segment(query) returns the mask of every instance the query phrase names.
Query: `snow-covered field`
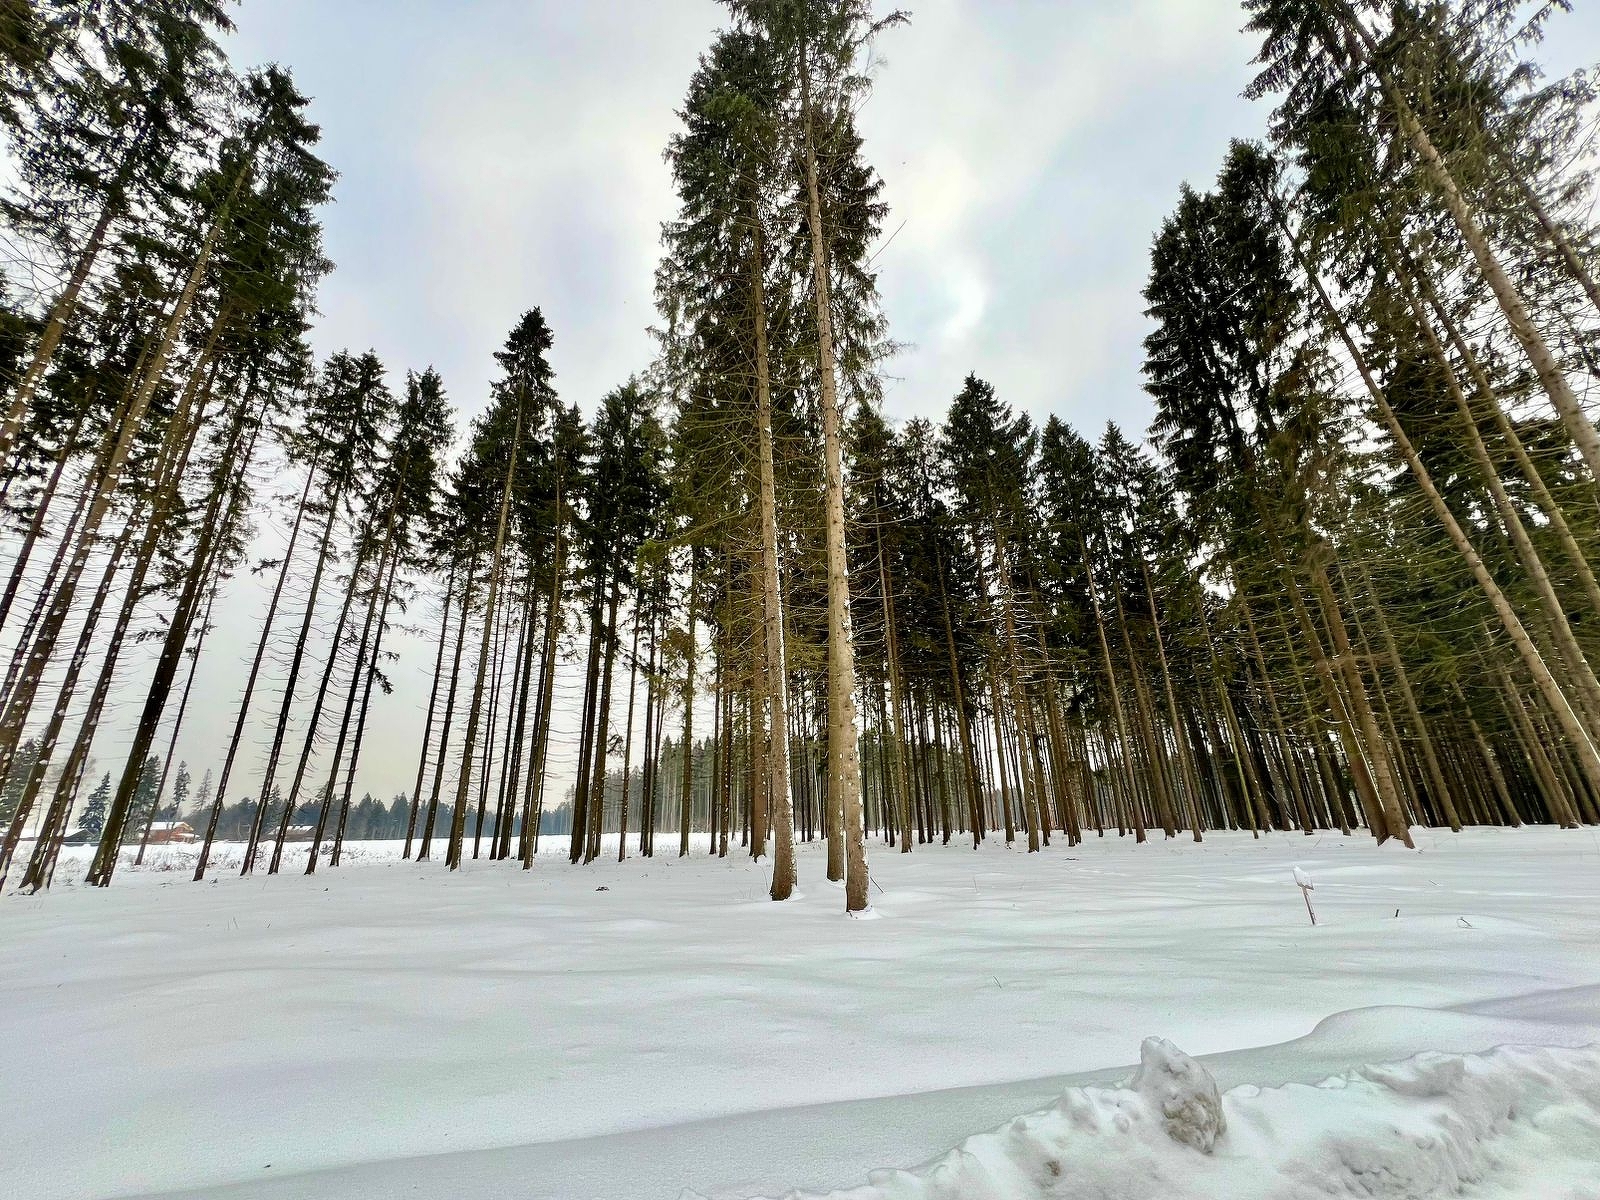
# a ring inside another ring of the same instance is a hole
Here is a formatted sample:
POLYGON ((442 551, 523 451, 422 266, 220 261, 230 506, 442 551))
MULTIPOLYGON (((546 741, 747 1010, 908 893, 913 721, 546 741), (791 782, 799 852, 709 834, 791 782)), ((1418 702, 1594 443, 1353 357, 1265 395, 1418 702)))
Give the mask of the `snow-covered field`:
POLYGON ((1600 981, 1600 836, 1527 830, 1421 834, 1417 854, 1362 838, 1228 835, 1140 846, 1110 838, 1030 856, 998 846, 874 853, 874 921, 847 920, 816 849, 802 852, 802 898, 781 907, 765 900, 766 870, 740 858, 535 865, 470 863, 464 872, 389 863, 393 848, 363 846, 341 870, 192 884, 175 848, 105 891, 72 886, 82 867, 64 861, 52 895, 0 898, 0 1194, 43 1200, 183 1194, 231 1200, 321 1196, 343 1200, 676 1200, 683 1190, 715 1199, 848 1189, 852 1200, 1360 1196, 1600 1199, 1600 1050, 1600 981), (1226 1127, 1209 1155, 1167 1136, 1162 1076, 1129 1087, 1146 1036, 1167 1037, 1215 1077, 1226 1127), (1293 869, 1311 877, 1320 925, 1311 927, 1293 869))

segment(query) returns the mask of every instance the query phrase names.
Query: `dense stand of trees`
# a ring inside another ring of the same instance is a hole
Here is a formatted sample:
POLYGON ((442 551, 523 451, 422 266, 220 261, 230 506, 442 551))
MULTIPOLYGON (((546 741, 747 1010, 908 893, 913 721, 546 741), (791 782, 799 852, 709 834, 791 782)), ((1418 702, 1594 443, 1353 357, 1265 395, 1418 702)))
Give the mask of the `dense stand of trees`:
POLYGON ((1592 269, 1591 96, 1585 77, 1546 81, 1531 55, 1559 8, 1491 0, 1245 0, 1262 48, 1253 94, 1276 105, 1268 143, 1236 142, 1207 187, 1184 187, 1152 244, 1144 379, 1157 413, 1147 438, 1030 419, 978 374, 955 389, 943 421, 886 422, 878 391, 890 344, 872 266, 888 212, 855 124, 875 40, 906 19, 857 0, 726 0, 728 24, 700 59, 666 155, 681 207, 664 228, 656 362, 584 408, 560 398, 548 358, 556 334, 533 308, 508 333, 488 402, 456 440, 444 383, 431 369, 395 380, 373 354, 336 353, 315 365, 305 339, 323 261, 317 215, 334 181, 286 71, 234 72, 218 48, 229 6, 204 0, 31 1, 0 9, 0 112, 17 166, 3 214, 29 270, 0 280, 1 459, 9 560, 0 611, 7 665, 0 691, 0 879, 21 854, 23 888, 44 888, 74 827, 98 839, 89 879, 102 886, 163 813, 193 815, 203 834, 199 879, 218 840, 243 842, 242 871, 282 869, 287 841, 310 840, 305 870, 338 863, 347 840, 403 837, 407 858, 534 860, 540 836, 564 836, 569 857, 690 852, 693 833, 772 861, 772 897, 793 893, 796 840, 822 840, 851 912, 868 904, 867 839, 898 847, 1002 837, 1038 851, 1055 839, 1359 828, 1410 844, 1413 826, 1600 823, 1600 446, 1586 397, 1600 375, 1600 293, 1592 269), (193 794, 187 766, 168 776, 218 596, 246 569, 271 582, 227 742, 193 794), (393 685, 394 633, 407 614, 431 660, 414 786, 390 803, 354 797, 363 748, 393 685), (91 757, 114 684, 136 692, 127 744, 97 783, 91 757), (280 556, 250 561, 266 521, 286 533, 280 556))

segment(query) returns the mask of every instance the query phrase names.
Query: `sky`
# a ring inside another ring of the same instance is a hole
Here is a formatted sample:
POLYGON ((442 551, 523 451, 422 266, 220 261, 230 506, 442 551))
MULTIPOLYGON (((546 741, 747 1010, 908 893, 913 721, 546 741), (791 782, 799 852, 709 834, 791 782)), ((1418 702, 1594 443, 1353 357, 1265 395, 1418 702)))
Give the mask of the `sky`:
MULTIPOLYGON (((399 382, 405 370, 436 366, 463 415, 482 407, 494 369, 492 355, 522 312, 539 305, 557 336, 552 358, 560 394, 586 408, 649 363, 659 228, 676 210, 663 152, 691 72, 722 17, 711 0, 251 0, 240 8, 230 52, 240 67, 275 61, 291 67, 323 130, 323 155, 341 174, 326 221, 327 252, 338 268, 322 285, 316 349, 375 349, 399 382)), ((1269 108, 1241 99, 1256 48, 1231 0, 905 0, 913 19, 883 39, 874 93, 860 116, 868 158, 883 176, 891 212, 876 261, 891 336, 905 348, 887 367, 886 410, 891 417, 941 416, 969 371, 991 380, 1004 400, 1040 419, 1055 413, 1094 437, 1110 419, 1141 435, 1151 412, 1141 387, 1144 283, 1150 242, 1185 181, 1203 187, 1216 173, 1231 138, 1263 135, 1269 108)), ((224 595, 179 749, 198 775, 222 755, 269 582, 244 576, 224 595)), ((433 657, 427 640, 402 635, 394 695, 378 698, 357 789, 389 796, 412 786, 433 657)), ((1550 65, 1565 70, 1600 56, 1600 16, 1590 9, 1560 20, 1545 48, 1550 65)))

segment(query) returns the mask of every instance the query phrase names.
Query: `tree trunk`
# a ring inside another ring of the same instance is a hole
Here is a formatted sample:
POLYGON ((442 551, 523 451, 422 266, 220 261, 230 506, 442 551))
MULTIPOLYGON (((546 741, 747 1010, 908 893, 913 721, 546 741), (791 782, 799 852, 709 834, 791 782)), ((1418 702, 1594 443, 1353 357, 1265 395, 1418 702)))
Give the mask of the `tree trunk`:
POLYGON ((828 741, 830 802, 841 816, 846 862, 845 878, 846 910, 852 913, 868 908, 867 862, 862 821, 858 729, 854 695, 855 679, 846 540, 841 415, 837 396, 830 293, 831 285, 820 199, 809 61, 802 50, 801 78, 805 168, 814 278, 823 435, 825 446, 825 499, 828 588, 829 737, 828 741))
POLYGON ((403 858, 408 861, 411 857, 423 783, 428 759, 428 749, 431 742, 437 700, 446 645, 458 563, 452 556, 447 577, 447 587, 442 607, 439 636, 416 780, 411 794, 403 858))
POLYGON ((470 606, 477 565, 476 550, 472 549, 468 562, 468 571, 461 598, 461 612, 453 654, 451 676, 445 704, 438 758, 436 762, 422 839, 418 854, 418 861, 429 859, 448 751, 450 730, 452 726, 466 634, 470 620, 470 606))
POLYGON ((462 864, 462 845, 470 786, 474 746, 480 714, 499 589, 502 581, 504 548, 523 425, 523 404, 519 402, 499 511, 496 539, 491 560, 482 640, 464 742, 462 763, 447 859, 448 869, 457 870, 462 864))

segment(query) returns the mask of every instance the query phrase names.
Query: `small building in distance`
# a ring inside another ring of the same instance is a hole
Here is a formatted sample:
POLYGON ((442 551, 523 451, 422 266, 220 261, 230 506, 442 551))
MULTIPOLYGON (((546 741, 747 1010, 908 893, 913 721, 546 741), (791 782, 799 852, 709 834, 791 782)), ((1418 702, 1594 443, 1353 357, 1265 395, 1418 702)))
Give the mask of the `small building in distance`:
POLYGON ((181 821, 157 821, 151 825, 148 842, 152 845, 183 844, 196 842, 198 838, 193 828, 189 823, 181 821))

